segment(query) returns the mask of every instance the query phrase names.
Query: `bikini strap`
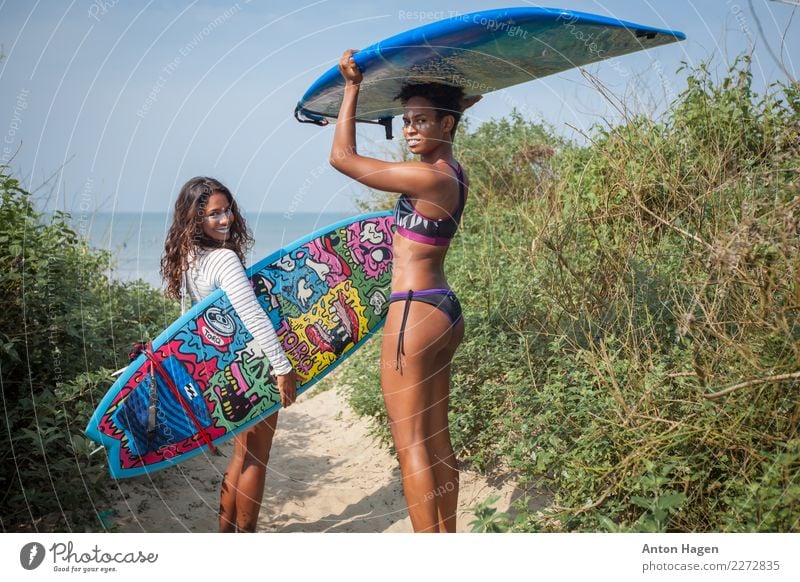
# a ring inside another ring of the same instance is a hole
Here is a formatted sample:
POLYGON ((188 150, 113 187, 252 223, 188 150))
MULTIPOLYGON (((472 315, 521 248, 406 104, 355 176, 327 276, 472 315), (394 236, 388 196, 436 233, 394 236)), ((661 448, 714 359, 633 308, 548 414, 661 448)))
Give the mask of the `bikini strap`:
POLYGON ((463 168, 460 163, 456 161, 455 165, 445 160, 443 160, 455 173, 457 179, 459 183, 459 189, 460 201, 463 207, 466 200, 466 186, 464 173, 463 168))
POLYGON ((398 341, 396 359, 396 364, 395 369, 402 374, 401 355, 405 355, 404 348, 404 335, 411 303, 414 295, 413 290, 409 290, 405 301, 404 312, 398 337, 398 341))
MULTIPOLYGON (((459 183, 459 208, 453 214, 454 219, 457 215, 459 218, 465 207, 467 194, 465 179, 463 168, 460 163, 456 161, 454 165, 447 161, 443 160, 456 174, 456 177, 459 183)), ((457 223, 458 219, 456 219, 457 223)))

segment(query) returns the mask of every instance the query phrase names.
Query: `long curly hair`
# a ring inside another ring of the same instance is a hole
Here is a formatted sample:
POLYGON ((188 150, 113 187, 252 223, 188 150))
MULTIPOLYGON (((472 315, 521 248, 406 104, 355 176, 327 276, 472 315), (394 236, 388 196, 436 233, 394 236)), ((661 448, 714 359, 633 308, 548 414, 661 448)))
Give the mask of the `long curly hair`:
POLYGON ((166 296, 180 298, 184 272, 189 268, 189 262, 192 251, 198 248, 227 248, 233 250, 244 264, 244 255, 253 243, 253 237, 229 189, 216 179, 200 176, 188 180, 182 187, 175 203, 173 219, 166 238, 164 252, 161 258, 161 275, 166 284, 166 296), (223 194, 227 199, 233 218, 228 239, 224 241, 217 241, 206 236, 202 231, 203 220, 208 199, 214 193, 223 194))

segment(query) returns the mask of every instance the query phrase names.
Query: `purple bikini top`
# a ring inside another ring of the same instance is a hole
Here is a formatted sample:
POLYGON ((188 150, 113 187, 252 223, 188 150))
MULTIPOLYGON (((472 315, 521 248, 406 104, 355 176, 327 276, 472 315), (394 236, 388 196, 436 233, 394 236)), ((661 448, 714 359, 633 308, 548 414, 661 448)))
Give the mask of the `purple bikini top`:
POLYGON ((429 218, 419 213, 413 206, 410 198, 404 194, 400 196, 395 207, 394 216, 398 234, 413 241, 436 246, 449 246, 451 240, 456 234, 466 201, 466 191, 463 170, 460 164, 453 165, 446 162, 454 171, 459 182, 459 202, 457 208, 450 216, 440 219, 429 218))

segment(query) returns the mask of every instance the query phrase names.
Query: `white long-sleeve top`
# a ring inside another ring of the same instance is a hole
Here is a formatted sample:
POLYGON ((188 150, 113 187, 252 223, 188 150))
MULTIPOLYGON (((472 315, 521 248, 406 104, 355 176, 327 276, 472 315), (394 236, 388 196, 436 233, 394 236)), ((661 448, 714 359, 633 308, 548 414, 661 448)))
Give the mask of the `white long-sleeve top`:
POLYGON ((186 280, 187 291, 194 305, 220 287, 224 290, 239 317, 260 346, 272 365, 275 373, 281 375, 288 373, 292 370, 292 366, 268 317, 259 304, 243 266, 235 252, 229 249, 201 249, 190 257, 186 280))

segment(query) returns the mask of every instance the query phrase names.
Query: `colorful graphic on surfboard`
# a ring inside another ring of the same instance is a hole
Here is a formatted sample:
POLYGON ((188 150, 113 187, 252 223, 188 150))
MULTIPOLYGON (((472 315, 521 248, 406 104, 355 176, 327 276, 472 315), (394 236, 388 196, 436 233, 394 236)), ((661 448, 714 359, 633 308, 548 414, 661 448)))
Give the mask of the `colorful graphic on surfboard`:
MULTIPOLYGON (((484 94, 580 66, 685 39, 683 33, 575 11, 547 8, 522 7, 489 10, 456 16, 407 31, 358 51, 353 57, 364 75, 356 115, 359 121, 383 124, 390 139, 392 118, 402 113, 401 104, 395 99, 402 86, 410 82, 436 82, 464 87, 467 97, 484 94)), ((313 83, 296 106, 295 116, 299 121, 324 125, 337 116, 343 95, 344 81, 335 65, 313 83)))
MULTIPOLYGON (((223 291, 219 289, 184 314, 152 342, 152 351, 140 356, 128 366, 98 405, 85 431, 89 437, 107 447, 110 473, 114 478, 129 477, 162 469, 202 452, 278 410, 281 398, 269 374, 268 361, 238 316, 223 291)), ((298 393, 302 393, 346 359, 383 324, 388 304, 392 261, 393 219, 388 211, 359 216, 322 229, 271 254, 246 271, 259 301, 268 315, 298 376, 298 393)))

